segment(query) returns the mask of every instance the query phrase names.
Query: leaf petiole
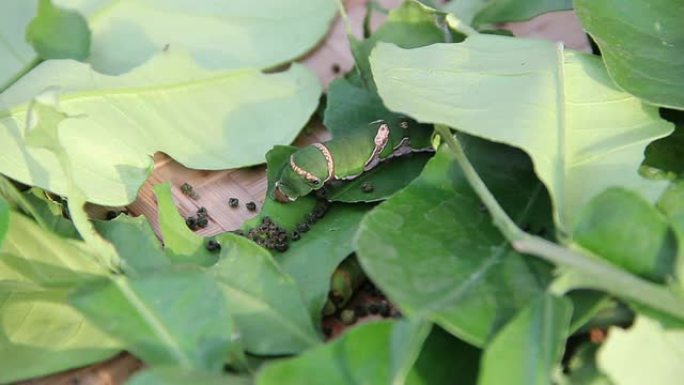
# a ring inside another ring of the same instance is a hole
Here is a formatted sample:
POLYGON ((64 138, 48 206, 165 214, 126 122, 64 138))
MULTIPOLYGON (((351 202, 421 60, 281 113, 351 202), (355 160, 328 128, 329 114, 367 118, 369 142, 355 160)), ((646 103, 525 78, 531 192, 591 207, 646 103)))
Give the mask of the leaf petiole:
POLYGON ((454 155, 468 182, 492 215, 493 223, 511 243, 512 247, 518 252, 536 256, 559 266, 570 268, 582 274, 580 287, 598 289, 618 297, 635 301, 659 311, 684 320, 684 299, 662 286, 647 281, 614 266, 598 258, 585 255, 579 252, 522 231, 504 211, 471 164, 458 140, 447 126, 436 124, 435 128, 438 134, 443 138, 454 155))

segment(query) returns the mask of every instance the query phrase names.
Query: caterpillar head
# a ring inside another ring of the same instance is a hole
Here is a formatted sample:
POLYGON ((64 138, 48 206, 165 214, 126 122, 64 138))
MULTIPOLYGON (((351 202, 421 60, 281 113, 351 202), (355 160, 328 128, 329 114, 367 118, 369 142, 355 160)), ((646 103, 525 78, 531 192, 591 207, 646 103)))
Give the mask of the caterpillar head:
POLYGON ((283 203, 288 203, 294 201, 298 198, 306 195, 322 186, 321 180, 317 178, 308 180, 295 172, 288 164, 287 166, 283 167, 274 187, 274 196, 277 201, 283 203))

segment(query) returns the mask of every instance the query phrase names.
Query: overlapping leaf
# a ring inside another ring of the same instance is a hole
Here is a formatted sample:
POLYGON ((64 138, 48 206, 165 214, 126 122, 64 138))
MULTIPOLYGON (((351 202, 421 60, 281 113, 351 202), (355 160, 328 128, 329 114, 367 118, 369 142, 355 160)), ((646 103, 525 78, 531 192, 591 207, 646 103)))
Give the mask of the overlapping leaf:
POLYGON ((298 353, 319 343, 319 339, 299 290, 293 279, 281 271, 267 250, 244 238, 231 234, 226 234, 219 237, 222 247, 221 258, 217 264, 211 268, 210 273, 215 277, 224 293, 238 328, 242 336, 246 350, 255 354, 272 355, 298 353))
POLYGON ((577 13, 584 27, 591 35, 599 46, 610 75, 621 88, 653 104, 684 110, 684 60, 684 25, 681 21, 684 17, 684 6, 681 2, 668 0, 635 0, 627 2, 616 0, 593 1, 589 0, 575 0, 577 13))
POLYGON ((256 3, 250 0, 234 0, 226 2, 198 2, 186 0, 166 0, 100 1, 86 0, 77 5, 68 0, 61 0, 56 3, 68 7, 75 6, 85 14, 92 32, 92 48, 89 60, 98 71, 109 73, 122 73, 142 63, 166 47, 181 47, 189 51, 194 59, 207 68, 268 68, 295 59, 310 49, 324 36, 337 9, 337 3, 333 0, 301 0, 295 5, 277 0, 267 0, 256 3))
POLYGON ((161 271, 135 278, 117 277, 81 287, 70 296, 70 302, 94 324, 122 341, 128 350, 150 365, 173 365, 190 370, 192 369, 219 372, 228 356, 232 334, 232 321, 222 293, 215 281, 202 271, 195 269, 178 269, 161 271))
POLYGON ((411 368, 429 331, 429 327, 420 323, 398 322, 384 322, 366 324, 351 330, 338 340, 307 352, 298 357, 270 364, 259 372, 255 383, 261 385, 314 384, 327 385, 378 384, 388 384, 403 383, 402 378, 411 368))
POLYGON ((25 29, 36 13, 37 7, 37 1, 15 0, 0 1, 0 92, 34 65, 36 59, 36 55, 32 47, 25 39, 25 29))
POLYGON ((547 12, 558 11, 572 9, 572 0, 462 0, 458 1, 451 1, 444 6, 442 10, 455 14, 459 19, 468 24, 476 26, 483 24, 526 20, 547 12))
POLYGON ((680 364, 684 358, 684 329, 669 329, 664 327, 656 320, 643 316, 638 316, 632 328, 625 330, 615 327, 610 329, 608 339, 599 352, 598 357, 599 367, 608 375, 615 385, 638 385, 647 383, 663 385, 671 385, 680 384, 684 373, 684 367, 680 364))
MULTIPOLYGON (((468 184, 450 152, 440 150, 414 182, 369 213, 361 223, 356 241, 358 258, 367 274, 403 312, 427 317, 457 336, 476 345, 483 345, 495 331, 542 290, 549 277, 545 267, 515 252, 492 223, 488 213, 480 208, 479 200, 468 184)), ((549 209, 541 186, 532 173, 528 159, 520 152, 509 147, 472 139, 465 142, 470 157, 491 189, 513 218, 535 231, 548 226, 549 218, 535 214, 549 209)))
POLYGON ((635 274, 657 281, 664 281, 671 274, 676 251, 676 242, 672 239, 667 219, 650 204, 634 193, 623 189, 611 188, 592 199, 578 216, 578 221, 572 233, 573 240, 583 247, 601 257, 635 274))
POLYGON ((572 312, 572 306, 569 300, 548 295, 544 295, 532 301, 509 323, 497 334, 488 346, 483 356, 482 367, 478 384, 483 385, 501 384, 504 372, 506 378, 504 382, 512 384, 541 385, 549 384, 549 380, 553 372, 560 363, 565 346, 565 341, 569 333, 568 329, 572 312))
POLYGON ((222 169, 261 163, 264 152, 274 145, 291 142, 316 107, 320 86, 311 73, 301 66, 296 65, 286 72, 266 75, 254 70, 212 71, 201 69, 186 54, 166 52, 126 75, 112 76, 98 74, 85 64, 71 61, 46 61, 0 96, 0 172, 18 180, 62 194, 66 192, 65 177, 54 155, 43 150, 26 148, 24 142, 26 115, 32 99, 49 88, 58 94, 58 110, 68 118, 59 122, 59 138, 71 160, 76 184, 82 189, 88 201, 109 205, 123 205, 133 200, 152 164, 151 155, 157 151, 163 151, 189 167, 204 169, 222 169))
POLYGON ((42 229, 34 222, 18 213, 11 213, 9 217, 9 230, 0 251, 0 312, 2 319, 0 328, 0 382, 6 383, 90 364, 107 358, 117 353, 121 348, 120 344, 100 331, 87 321, 67 303, 68 290, 83 283, 102 278, 105 272, 86 249, 82 242, 64 239, 42 229))
POLYGON ((596 195, 610 186, 620 186, 636 190, 652 200, 663 190, 665 184, 646 181, 637 174, 645 146, 651 141, 669 134, 673 126, 659 117, 656 109, 643 104, 636 98, 620 90, 613 84, 599 58, 564 50, 560 44, 490 35, 475 35, 460 44, 444 44, 406 50, 387 44, 378 45, 371 57, 374 78, 383 101, 392 110, 406 114, 420 121, 444 124, 462 131, 522 148, 531 156, 537 174, 549 190, 554 203, 556 223, 565 231, 571 227, 580 208, 596 195))

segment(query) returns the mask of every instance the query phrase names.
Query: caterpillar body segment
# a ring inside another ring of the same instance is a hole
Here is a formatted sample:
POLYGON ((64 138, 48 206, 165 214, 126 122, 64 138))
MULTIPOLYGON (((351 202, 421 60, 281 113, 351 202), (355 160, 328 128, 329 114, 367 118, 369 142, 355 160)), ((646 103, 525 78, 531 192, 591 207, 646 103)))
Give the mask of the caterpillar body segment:
POLYGON ((392 127, 385 121, 376 121, 363 128, 322 143, 314 143, 295 152, 281 170, 273 191, 275 199, 284 204, 321 188, 329 181, 338 180, 350 180, 375 167, 381 162, 392 158, 414 152, 434 151, 431 142, 432 130, 402 119, 396 126, 392 127))

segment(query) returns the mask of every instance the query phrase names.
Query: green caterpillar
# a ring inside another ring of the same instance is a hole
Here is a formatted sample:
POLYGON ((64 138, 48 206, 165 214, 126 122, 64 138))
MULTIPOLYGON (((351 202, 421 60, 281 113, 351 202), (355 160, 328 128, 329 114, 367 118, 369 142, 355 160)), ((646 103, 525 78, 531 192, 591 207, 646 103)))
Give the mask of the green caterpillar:
POLYGON ((396 127, 392 127, 383 120, 373 122, 366 127, 323 143, 315 143, 301 149, 291 155, 288 163, 283 166, 275 183, 274 197, 278 202, 287 203, 321 188, 329 181, 342 180, 350 180, 373 168, 383 161, 414 152, 434 151, 431 141, 433 131, 404 119, 399 121, 396 127))

